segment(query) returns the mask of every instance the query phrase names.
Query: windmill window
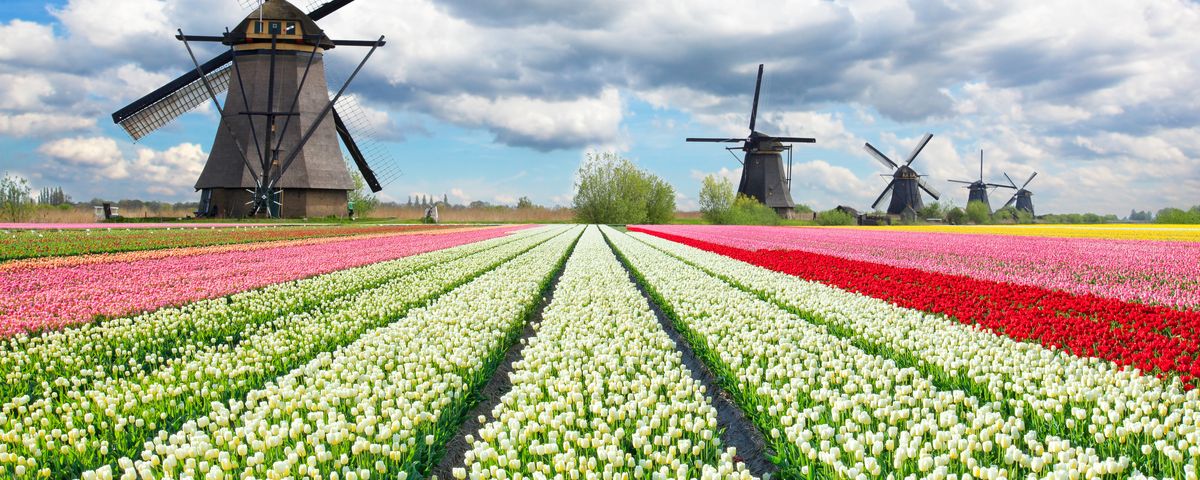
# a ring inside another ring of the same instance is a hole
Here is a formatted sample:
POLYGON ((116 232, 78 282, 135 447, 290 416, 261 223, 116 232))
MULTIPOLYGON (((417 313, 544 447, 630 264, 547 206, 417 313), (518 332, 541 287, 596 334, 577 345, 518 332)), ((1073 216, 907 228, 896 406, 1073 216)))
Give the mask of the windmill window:
POLYGON ((255 21, 257 22, 254 22, 254 32, 255 34, 259 34, 263 33, 263 22, 259 21, 255 21))
POLYGON ((288 35, 295 35, 296 33, 296 23, 294 22, 287 22, 285 32, 288 35))
POLYGON ((270 22, 269 27, 269 34, 273 35, 277 35, 281 33, 281 22, 270 22))

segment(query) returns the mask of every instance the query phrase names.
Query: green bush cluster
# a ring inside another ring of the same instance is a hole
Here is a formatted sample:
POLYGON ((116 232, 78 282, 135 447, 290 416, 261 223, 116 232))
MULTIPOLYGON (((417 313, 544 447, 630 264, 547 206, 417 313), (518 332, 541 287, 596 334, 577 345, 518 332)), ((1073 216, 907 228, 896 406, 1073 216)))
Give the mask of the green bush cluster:
POLYGON ((1200 224, 1200 205, 1192 207, 1187 211, 1177 208, 1166 208, 1159 211, 1155 219, 1155 223, 1166 224, 1200 224))
POLYGON ((835 209, 834 209, 818 213, 816 220, 819 225, 826 226, 840 226, 853 225, 857 224, 857 220, 853 216, 846 212, 835 209))
POLYGON ((33 200, 30 195, 31 189, 27 180, 18 176, 11 176, 6 173, 0 177, 0 218, 12 222, 21 222, 27 220, 34 210, 33 200))
POLYGON ((613 152, 589 153, 579 170, 573 206, 578 221, 584 223, 607 224, 636 224, 643 223, 658 224, 671 222, 675 211, 675 193, 673 187, 657 176, 640 169, 630 161, 613 152))
POLYGON ((730 180, 726 178, 709 175, 703 180, 699 198, 702 217, 708 222, 713 224, 736 225, 776 225, 780 224, 780 218, 774 210, 751 197, 743 195, 736 195, 730 180))

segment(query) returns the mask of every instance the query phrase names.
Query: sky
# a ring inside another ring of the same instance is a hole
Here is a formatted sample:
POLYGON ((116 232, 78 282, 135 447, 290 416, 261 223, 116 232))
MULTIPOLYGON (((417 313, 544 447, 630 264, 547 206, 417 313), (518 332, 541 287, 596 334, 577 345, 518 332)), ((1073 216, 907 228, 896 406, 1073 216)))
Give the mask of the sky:
MULTIPOLYGON (((979 151, 984 150, 986 180, 1001 183, 1005 172, 1020 183, 1037 171, 1030 188, 1039 213, 1093 212, 1107 214, 1200 204, 1200 3, 1189 0, 838 1, 558 0, 358 0, 319 22, 332 39, 388 39, 348 89, 370 118, 372 135, 404 173, 382 191, 383 199, 405 201, 409 195, 447 196, 453 202, 513 204, 523 195, 542 205, 570 205, 576 170, 589 152, 615 151, 675 186, 679 210, 696 210, 700 182, 707 174, 725 175, 737 184, 740 162, 716 144, 685 144, 686 136, 746 136, 757 65, 766 64, 757 130, 767 134, 816 137, 818 143, 794 147, 792 198, 820 210, 843 204, 866 209, 884 187, 886 170, 862 149, 867 141, 893 158, 904 158, 926 131, 935 137, 913 164, 950 204, 965 205, 968 191, 946 180, 977 178, 979 151)), ((217 111, 208 103, 136 143, 111 121, 111 113, 183 73, 192 64, 174 31, 215 36, 253 12, 248 0, 73 0, 44 2, 5 0, 0 11, 0 170, 27 178, 34 188, 61 186, 74 200, 132 198, 190 202, 217 128, 217 111)), ((340 85, 365 52, 358 48, 337 48, 325 56, 329 84, 340 85)), ((997 190, 991 203, 1003 203, 1011 191, 997 190)), ((201 45, 201 62, 220 52, 201 45)), ((311 11, 317 0, 296 0, 295 5, 311 11)))

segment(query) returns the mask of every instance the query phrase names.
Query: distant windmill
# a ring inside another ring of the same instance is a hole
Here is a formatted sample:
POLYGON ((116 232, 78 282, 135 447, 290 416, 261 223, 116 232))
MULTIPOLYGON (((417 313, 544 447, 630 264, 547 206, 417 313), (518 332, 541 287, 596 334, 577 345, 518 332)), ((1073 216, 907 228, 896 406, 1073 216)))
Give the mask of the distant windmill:
POLYGON ((932 138, 932 134, 926 133, 922 138, 917 146, 909 155, 903 165, 899 165, 867 142, 864 147, 868 153, 886 167, 894 171, 890 175, 892 179, 884 190, 872 205, 872 209, 877 209, 890 196, 891 200, 887 209, 887 214, 913 216, 924 206, 920 190, 923 190, 936 200, 940 198, 940 194, 925 182, 921 177, 911 166, 917 156, 932 138))
MULTIPOLYGON (((686 142, 742 143, 741 150, 745 151, 742 173, 737 193, 751 197, 772 208, 781 216, 787 217, 792 211, 795 205, 790 193, 791 171, 791 146, 784 143, 815 143, 815 139, 800 137, 777 137, 764 134, 755 130, 757 113, 763 74, 763 65, 759 64, 758 72, 749 124, 750 133, 747 138, 687 138, 686 142), (785 150, 789 153, 789 162, 786 171, 783 165, 782 154, 785 150)), ((740 149, 739 147, 731 147, 726 150, 740 149)))
POLYGON ((1013 186, 1002 184, 985 183, 983 175, 983 152, 981 149, 980 156, 980 174, 979 179, 975 181, 953 180, 948 180, 949 182, 967 184, 966 188, 969 190, 968 205, 973 202, 981 202, 988 208, 989 213, 991 210, 988 193, 989 188, 1017 188, 1013 186))
POLYGON ((382 35, 378 40, 332 40, 314 23, 354 0, 327 0, 307 14, 285 0, 239 0, 245 8, 253 3, 257 8, 236 27, 220 36, 191 36, 179 31, 176 38, 184 43, 195 68, 113 114, 113 120, 137 140, 211 99, 221 117, 208 160, 194 187, 201 192, 201 213, 233 217, 260 215, 298 217, 338 215, 346 212, 348 192, 355 187, 338 144, 339 137, 371 190, 376 192, 398 172, 377 149, 360 147, 348 130, 364 126, 364 117, 344 91, 376 49, 384 44, 382 35), (342 46, 371 47, 366 56, 331 98, 324 74, 324 52, 342 46), (229 49, 201 65, 188 42, 217 42, 229 49), (368 164, 368 159, 385 161, 377 171, 368 164), (224 105, 216 97, 228 89, 224 105))
POLYGON ((1005 172, 1005 176, 1013 188, 1017 189, 1016 193, 1005 203, 1004 207, 1012 206, 1015 202, 1016 209, 1028 212, 1031 215, 1035 215, 1034 207, 1032 202, 1032 198, 1033 193, 1026 189, 1029 184, 1037 174, 1036 170, 1030 176, 1020 187, 1017 187, 1010 177, 1005 172))

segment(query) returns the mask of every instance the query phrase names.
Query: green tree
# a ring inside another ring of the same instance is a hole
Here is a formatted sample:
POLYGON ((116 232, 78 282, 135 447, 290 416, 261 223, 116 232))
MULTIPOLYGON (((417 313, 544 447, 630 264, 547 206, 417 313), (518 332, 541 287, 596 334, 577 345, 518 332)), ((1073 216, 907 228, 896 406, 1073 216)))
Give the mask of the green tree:
POLYGON ((516 207, 519 209, 529 209, 537 207, 530 198, 526 196, 523 196, 518 199, 516 207))
POLYGON ((0 180, 0 215, 12 222, 21 222, 27 220, 33 210, 33 202, 30 195, 31 189, 27 180, 18 176, 11 176, 6 172, 0 180))
POLYGON ((1200 206, 1194 206, 1186 211, 1178 208, 1168 207, 1159 211, 1155 219, 1155 223, 1166 224, 1200 224, 1200 206))
POLYGON ((986 224, 991 222, 991 214, 987 205, 982 202, 977 201, 969 203, 966 209, 966 216, 969 221, 976 224, 986 224))
POLYGON ((660 178, 636 167, 631 161, 611 152, 589 154, 577 173, 578 180, 573 205, 578 220, 585 223, 630 224, 649 222, 667 222, 674 214, 674 189, 660 178))
POLYGON ((348 164, 348 168, 351 173, 354 184, 354 189, 348 192, 348 200, 353 206, 354 213, 355 217, 366 217, 379 206, 379 200, 374 193, 369 190, 364 179, 359 171, 354 167, 348 164))
POLYGON ((668 223, 673 219, 676 208, 675 199, 675 192, 672 186, 662 179, 656 176, 647 174, 646 180, 649 184, 649 190, 646 209, 647 211, 646 222, 653 224, 663 224, 668 223))
POLYGON ((848 213, 837 209, 834 209, 818 213, 816 220, 819 225, 828 226, 835 226, 854 225, 857 223, 855 218, 848 213))
POLYGON ((723 224, 728 223, 730 213, 736 198, 731 181, 727 178, 712 175, 708 175, 703 179, 699 196, 700 210, 703 218, 711 224, 723 224))

